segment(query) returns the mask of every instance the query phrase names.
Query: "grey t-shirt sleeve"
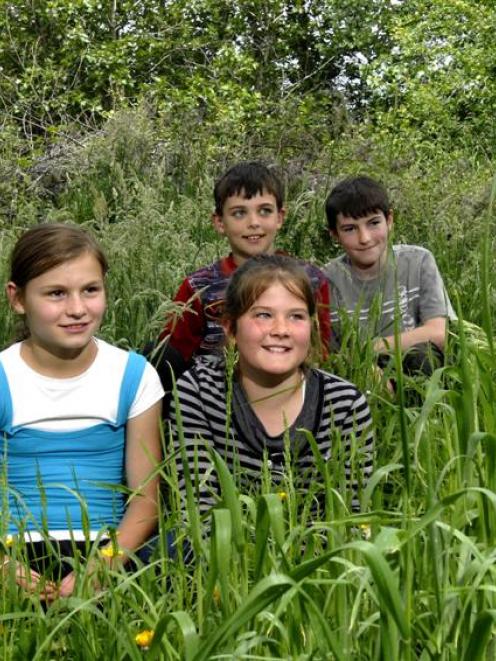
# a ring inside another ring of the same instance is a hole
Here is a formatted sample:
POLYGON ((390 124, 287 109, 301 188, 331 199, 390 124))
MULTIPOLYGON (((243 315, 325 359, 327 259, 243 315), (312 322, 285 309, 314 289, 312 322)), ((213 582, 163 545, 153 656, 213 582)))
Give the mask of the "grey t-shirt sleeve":
POLYGON ((420 266, 420 290, 419 309, 420 323, 423 324, 430 319, 437 317, 446 317, 452 319, 456 318, 448 295, 434 257, 431 252, 426 250, 424 253, 420 266))

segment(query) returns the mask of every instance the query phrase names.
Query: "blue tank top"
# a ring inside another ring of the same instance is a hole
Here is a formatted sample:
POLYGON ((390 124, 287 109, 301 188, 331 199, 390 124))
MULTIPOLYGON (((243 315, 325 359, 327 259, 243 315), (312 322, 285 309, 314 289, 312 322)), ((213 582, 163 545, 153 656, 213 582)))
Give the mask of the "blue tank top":
POLYGON ((116 527, 124 514, 125 496, 125 431, 129 410, 134 400, 146 363, 143 356, 130 352, 120 390, 116 424, 102 423, 84 429, 65 432, 51 432, 12 426, 13 408, 7 377, 0 362, 0 432, 3 436, 3 449, 0 461, 0 508, 2 512, 0 532, 15 534, 21 531, 36 531, 46 534, 48 530, 98 530, 103 527, 116 527), (6 529, 5 505, 8 505, 8 529, 6 529))

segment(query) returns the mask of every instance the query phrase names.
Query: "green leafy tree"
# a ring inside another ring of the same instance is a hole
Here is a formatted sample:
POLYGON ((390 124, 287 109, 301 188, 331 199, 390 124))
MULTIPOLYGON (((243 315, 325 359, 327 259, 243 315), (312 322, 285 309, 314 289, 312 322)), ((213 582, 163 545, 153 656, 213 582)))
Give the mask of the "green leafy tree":
POLYGON ((420 128, 428 140, 445 137, 451 140, 473 138, 487 148, 494 144, 496 134, 493 120, 496 108, 496 5, 486 0, 411 0, 394 4, 391 16, 390 36, 392 44, 391 52, 378 57, 368 68, 367 81, 373 93, 372 104, 379 122, 400 129, 420 128))
POLYGON ((362 104, 365 91, 360 75, 363 63, 371 61, 386 47, 388 2, 383 0, 242 0, 235 2, 207 0, 149 0, 138 2, 126 0, 29 0, 25 2, 4 2, 0 11, 0 103, 5 111, 22 123, 27 133, 41 132, 70 118, 99 119, 123 104, 134 103, 144 95, 158 101, 160 105, 178 110, 195 110, 199 118, 217 120, 227 114, 243 121, 259 111, 261 118, 289 96, 305 99, 311 93, 321 106, 327 108, 345 99, 355 108, 362 104))

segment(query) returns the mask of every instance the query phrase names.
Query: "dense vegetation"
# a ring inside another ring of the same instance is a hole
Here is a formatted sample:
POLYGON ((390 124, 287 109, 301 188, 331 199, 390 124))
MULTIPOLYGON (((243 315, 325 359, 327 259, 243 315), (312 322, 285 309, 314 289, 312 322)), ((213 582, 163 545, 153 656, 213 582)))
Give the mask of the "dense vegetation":
MULTIPOLYGON (((104 577, 104 594, 94 595, 83 572, 77 594, 45 610, 6 579, 1 583, 0 648, 3 658, 136 659, 143 656, 133 637, 142 629, 156 630, 148 655, 182 659, 233 658, 481 659, 494 657, 496 496, 496 416, 494 399, 495 223, 492 200, 495 154, 496 9, 491 1, 281 0, 134 2, 123 0, 3 2, 0 11, 0 232, 3 281, 7 276, 6 256, 20 230, 43 219, 73 221, 93 229, 110 256, 109 307, 101 334, 121 346, 140 347, 160 329, 174 292, 184 274, 227 250, 210 226, 213 180, 229 163, 244 158, 262 158, 278 166, 286 182, 288 218, 279 238, 281 247, 322 264, 336 253, 324 226, 323 201, 331 185, 347 174, 366 172, 383 180, 391 190, 395 211, 395 241, 418 243, 433 250, 459 314, 467 322, 453 325, 449 365, 425 383, 406 381, 393 400, 371 377, 371 348, 351 342, 345 354, 331 358, 332 367, 368 390, 377 428, 377 472, 362 497, 362 515, 351 515, 339 487, 339 470, 320 463, 316 488, 327 491, 327 511, 317 521, 309 515, 313 495, 295 492, 289 470, 284 493, 278 494, 266 483, 262 493, 241 495, 218 459, 224 498, 207 523, 212 535, 204 539, 192 505, 180 533, 193 541, 193 559, 168 560, 164 552, 152 566, 128 575, 117 571, 104 577)), ((161 547, 178 520, 174 507, 175 477, 166 458, 162 471, 172 512, 160 528, 161 547)), ((14 324, 4 301, 0 321, 0 342, 8 343, 14 324)), ((8 550, 23 555, 22 544, 8 550)))

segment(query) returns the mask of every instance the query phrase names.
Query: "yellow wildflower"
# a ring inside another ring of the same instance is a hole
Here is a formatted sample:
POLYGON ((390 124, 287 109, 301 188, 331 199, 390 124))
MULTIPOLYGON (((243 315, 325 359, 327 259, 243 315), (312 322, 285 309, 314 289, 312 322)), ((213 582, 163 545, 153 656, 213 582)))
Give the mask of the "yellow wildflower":
POLYGON ((288 494, 284 491, 279 491, 277 495, 278 495, 281 501, 283 501, 287 500, 288 496, 288 494))
POLYGON ((14 538, 13 535, 9 534, 8 534, 5 539, 5 545, 7 548, 12 546, 14 542, 14 538))
POLYGON ((154 631, 145 629, 137 634, 135 637, 135 641, 137 645, 143 648, 148 648, 153 640, 154 635, 154 631))
POLYGON ((372 533, 371 530, 371 526, 368 524, 360 524, 359 527, 362 533, 362 535, 366 540, 370 539, 372 533))
POLYGON ((114 545, 110 544, 100 549, 100 553, 103 557, 111 559, 117 557, 121 557, 124 555, 123 550, 114 545))

